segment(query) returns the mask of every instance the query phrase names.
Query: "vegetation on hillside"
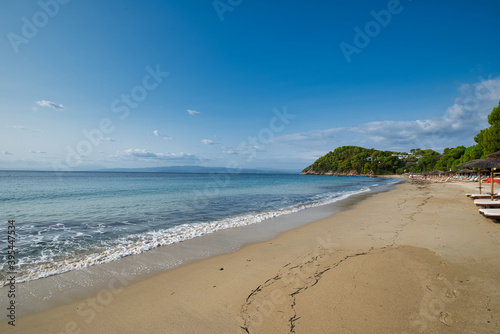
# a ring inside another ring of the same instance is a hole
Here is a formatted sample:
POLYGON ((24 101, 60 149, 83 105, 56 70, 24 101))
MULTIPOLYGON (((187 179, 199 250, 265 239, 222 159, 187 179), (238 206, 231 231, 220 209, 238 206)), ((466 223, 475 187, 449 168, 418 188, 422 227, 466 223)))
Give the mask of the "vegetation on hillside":
POLYGON ((429 149, 423 150, 419 148, 413 149, 408 153, 402 152, 383 151, 353 146, 345 146, 339 147, 316 160, 313 164, 304 169, 301 173, 310 174, 368 175, 376 175, 399 174, 406 172, 414 172, 418 173, 436 170, 446 171, 455 170, 457 165, 484 157, 489 154, 500 150, 500 101, 499 106, 495 107, 488 117, 489 127, 480 131, 474 139, 477 144, 469 147, 460 146, 453 148, 445 148, 442 154, 429 149))
POLYGON ((500 101, 498 106, 494 108, 488 117, 488 122, 491 126, 482 130, 476 135, 474 139, 477 144, 479 148, 483 150, 482 157, 489 154, 500 150, 500 101))

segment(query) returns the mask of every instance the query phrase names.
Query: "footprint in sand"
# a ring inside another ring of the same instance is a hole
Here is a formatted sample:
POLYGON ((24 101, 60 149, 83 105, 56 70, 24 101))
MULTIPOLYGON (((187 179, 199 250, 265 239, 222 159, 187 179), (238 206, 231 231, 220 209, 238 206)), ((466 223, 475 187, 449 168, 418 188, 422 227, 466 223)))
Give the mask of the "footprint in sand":
POLYGON ((447 290, 445 294, 446 297, 452 299, 458 298, 458 292, 455 290, 447 290))
POLYGON ((452 322, 451 318, 451 314, 448 312, 441 312, 439 320, 444 324, 448 326, 451 326, 452 322))
POLYGON ((444 280, 446 277, 444 274, 440 273, 439 272, 436 276, 436 278, 440 280, 444 280))

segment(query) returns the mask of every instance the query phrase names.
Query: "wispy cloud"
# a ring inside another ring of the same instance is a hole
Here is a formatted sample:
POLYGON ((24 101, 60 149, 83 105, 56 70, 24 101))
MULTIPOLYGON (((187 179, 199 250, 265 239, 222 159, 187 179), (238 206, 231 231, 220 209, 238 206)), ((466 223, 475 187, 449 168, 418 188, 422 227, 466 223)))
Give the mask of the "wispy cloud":
POLYGON ((124 157, 132 158, 136 160, 153 161, 181 162, 184 163, 195 163, 201 160, 194 155, 182 152, 178 153, 162 152, 158 153, 154 153, 149 151, 145 149, 128 149, 124 151, 124 157))
POLYGON ((201 142, 204 144, 209 145, 213 145, 214 143, 214 141, 210 139, 203 139, 201 142))
POLYGON ((235 154, 246 155, 254 155, 256 151, 257 152, 264 152, 265 150, 261 147, 254 145, 252 145, 242 144, 236 147, 221 146, 222 151, 224 154, 237 155, 235 154))
POLYGON ((240 145, 239 147, 238 145, 238 150, 242 151, 243 152, 263 152, 265 151, 262 147, 254 145, 240 145))
POLYGON ((15 155, 11 152, 5 151, 2 151, 2 154, 7 155, 15 155))
POLYGON ((30 150, 29 153, 36 154, 47 154, 47 152, 43 151, 38 151, 30 150))
POLYGON ((17 130, 33 132, 42 132, 42 130, 31 128, 26 127, 17 125, 13 125, 15 126, 9 126, 7 127, 15 129, 17 130))
POLYGON ((188 109, 187 112, 191 115, 196 115, 201 113, 201 112, 193 110, 188 109))
POLYGON ((154 130, 153 132, 155 136, 160 137, 164 140, 169 141, 173 140, 173 138, 165 135, 161 135, 159 130, 154 130))
POLYGON ((102 138, 98 139, 101 142, 117 142, 118 140, 107 137, 102 138))
POLYGON ((140 158, 155 158, 156 156, 157 155, 144 149, 127 149, 126 151, 125 149, 125 154, 129 156, 140 158))
POLYGON ((225 154, 232 155, 236 155, 238 154, 237 150, 231 147, 221 146, 222 152, 225 154))
POLYGON ((340 127, 285 135, 274 138, 274 142, 288 143, 297 147, 321 148, 326 152, 342 145, 354 145, 404 151, 413 148, 430 148, 436 150, 441 150, 445 148, 468 144, 476 133, 487 126, 487 116, 500 100, 500 77, 485 80, 471 84, 465 84, 459 87, 459 96, 454 103, 443 112, 442 116, 432 119, 426 119, 407 121, 391 121, 391 120, 368 122, 355 127, 345 128, 340 127))
POLYGON ((272 140, 278 142, 281 141, 300 141, 317 140, 330 139, 336 137, 343 131, 347 129, 340 127, 338 128, 333 128, 325 130, 319 130, 283 135, 275 138, 272 140))
MULTIPOLYGON (((57 111, 64 111, 64 107, 62 104, 58 104, 54 102, 45 100, 42 100, 34 102, 39 106, 42 107, 46 107, 51 108, 57 111)), ((35 105, 34 110, 37 111, 37 107, 35 105)))

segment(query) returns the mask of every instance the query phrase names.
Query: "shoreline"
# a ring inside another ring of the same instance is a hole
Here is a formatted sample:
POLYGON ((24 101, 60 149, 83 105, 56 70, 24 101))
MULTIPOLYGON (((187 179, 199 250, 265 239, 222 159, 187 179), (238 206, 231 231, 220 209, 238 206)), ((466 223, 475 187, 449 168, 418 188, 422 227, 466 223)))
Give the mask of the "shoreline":
POLYGON ((109 277, 108 287, 90 298, 55 307, 47 311, 22 317, 15 328, 2 323, 0 328, 11 332, 26 331, 43 333, 48 331, 92 333, 145 332, 216 332, 249 333, 294 331, 298 333, 313 329, 317 332, 372 331, 419 333, 437 331, 445 333, 472 330, 488 333, 497 331, 500 302, 498 290, 500 271, 497 255, 500 250, 500 235, 497 225, 479 215, 475 207, 465 195, 466 187, 461 185, 406 182, 397 185, 395 190, 377 194, 348 210, 281 234, 271 240, 244 246, 235 252, 199 260, 136 282, 109 277))
MULTIPOLYGON (((172 179, 153 177, 166 184, 154 191, 148 182, 141 183, 148 195, 143 194, 136 196, 127 177, 110 178, 112 184, 120 184, 129 191, 111 197, 112 190, 102 192, 103 198, 83 195, 79 197, 79 210, 70 208, 72 195, 55 208, 53 204, 33 200, 33 205, 42 212, 32 211, 27 202, 13 205, 19 212, 5 208, 5 216, 18 218, 26 242, 20 244, 18 273, 16 280, 21 283, 115 261, 128 256, 142 254, 161 246, 166 246, 223 230, 261 223, 272 218, 339 201, 345 198, 368 190, 378 183, 388 183, 393 180, 380 178, 372 180, 364 178, 339 181, 340 179, 325 180, 321 177, 306 180, 299 176, 268 176, 244 177, 230 187, 228 183, 216 184, 212 177, 204 176, 199 180, 192 181, 184 177, 172 179), (183 184, 187 183, 190 190, 192 186, 200 187, 204 184, 217 187, 213 194, 186 191, 182 198, 177 198, 173 190, 166 190, 164 197, 162 191, 183 184), (276 192, 283 181, 288 185, 279 196, 276 192), (272 181, 265 187, 266 178, 272 181), (254 183, 250 188, 244 187, 250 183, 254 183), (293 184, 301 184, 295 190, 293 184), (44 218, 45 213, 49 214, 48 218, 44 218), (339 183, 347 187, 338 187, 339 183), (236 196, 235 191, 242 194, 236 196), (216 204, 208 205, 211 201, 216 204)), ((64 189, 71 189, 73 185, 85 189, 79 178, 69 180, 64 189)), ((0 288, 7 283, 5 270, 0 270, 0 288)), ((58 198, 66 198, 64 190, 58 190, 54 196, 58 198)), ((94 186, 105 180, 91 176, 94 186)), ((43 190, 50 192, 50 182, 44 182, 43 190)), ((28 181, 25 175, 18 179, 21 185, 28 181)), ((149 177, 141 177, 136 180, 147 181, 149 177)), ((29 194, 20 195, 29 198, 29 194)), ((112 189, 121 187, 116 185, 112 189)))
MULTIPOLYGON (((69 271, 25 282, 17 282, 17 300, 18 308, 17 315, 18 319, 31 314, 49 310, 55 307, 93 296, 103 289, 108 287, 109 280, 114 279, 130 283, 148 278, 154 275, 171 270, 190 263, 219 255, 232 253, 247 245, 269 240, 282 233, 330 216, 356 206, 360 202, 380 192, 390 191, 396 185, 392 183, 387 185, 379 186, 368 191, 355 192, 346 197, 322 205, 314 206, 291 213, 267 219, 259 223, 224 229, 179 242, 154 248, 148 251, 123 257, 116 260, 69 271)), ((0 304, 3 304, 3 296, 8 295, 8 286, 0 287, 0 304)))

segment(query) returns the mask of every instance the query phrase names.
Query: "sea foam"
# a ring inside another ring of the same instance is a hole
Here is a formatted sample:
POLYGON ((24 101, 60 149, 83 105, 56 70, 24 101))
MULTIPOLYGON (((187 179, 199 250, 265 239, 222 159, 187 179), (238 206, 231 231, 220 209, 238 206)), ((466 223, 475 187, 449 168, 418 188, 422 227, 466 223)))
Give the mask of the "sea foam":
MULTIPOLYGON (((209 222, 183 224, 174 227, 141 233, 102 242, 100 246, 100 251, 78 256, 71 252, 64 252, 60 254, 54 254, 53 250, 44 250, 39 258, 30 264, 29 270, 19 272, 16 278, 17 282, 24 282, 59 274, 73 270, 86 268, 95 265, 110 262, 131 255, 142 253, 158 247, 181 242, 226 229, 260 223, 269 219, 294 213, 307 209, 337 202, 358 194, 369 192, 370 188, 366 187, 359 190, 333 193, 318 195, 315 200, 309 203, 263 212, 252 212, 223 219, 209 222)), ((18 265, 22 269, 27 263, 20 261, 18 265)), ((0 287, 6 285, 7 281, 3 279, 0 283, 0 287)), ((64 224, 55 224, 60 227, 64 227, 64 224)), ((77 235, 82 233, 78 231, 77 235)))

